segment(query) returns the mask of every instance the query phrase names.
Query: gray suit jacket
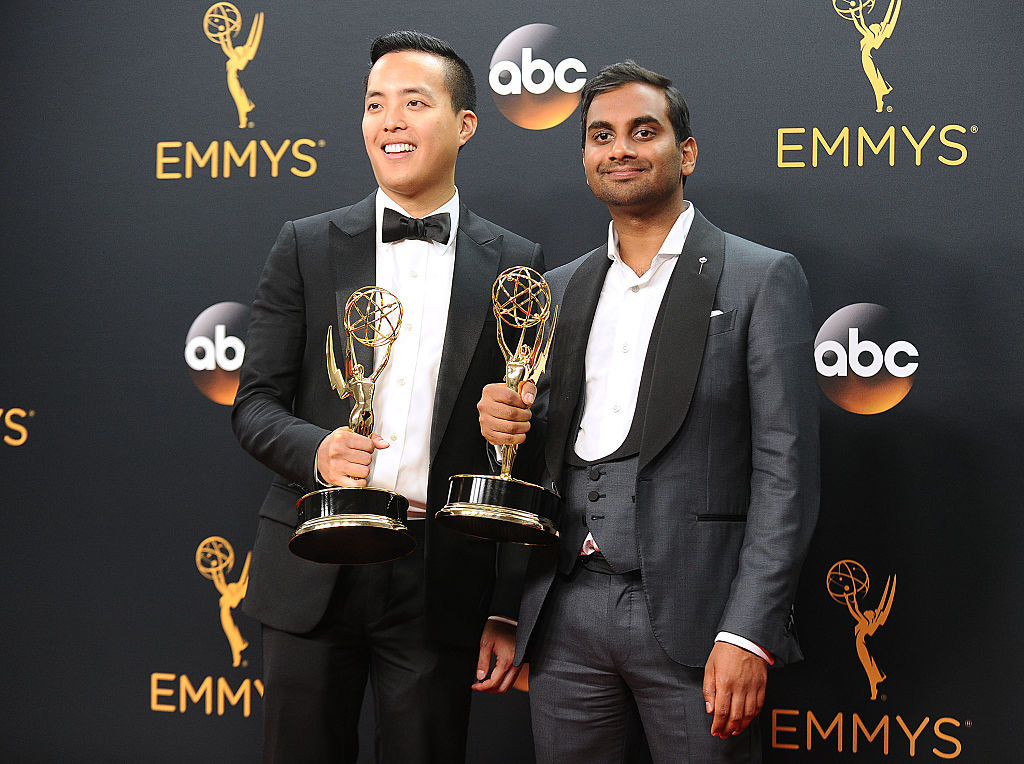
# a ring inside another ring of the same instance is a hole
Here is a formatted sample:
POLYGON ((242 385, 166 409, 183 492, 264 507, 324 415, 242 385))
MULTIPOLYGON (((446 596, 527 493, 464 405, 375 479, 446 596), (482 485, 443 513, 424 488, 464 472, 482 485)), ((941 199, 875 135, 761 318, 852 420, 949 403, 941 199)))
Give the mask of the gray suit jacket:
MULTIPOLYGON (((637 541, 644 589, 655 635, 670 658, 684 665, 703 666, 719 631, 728 631, 753 641, 784 663, 802 657, 792 629, 791 606, 818 509, 818 393, 812 360, 812 319, 807 284, 796 258, 720 231, 697 212, 666 292, 661 337, 652 337, 653 375, 641 442, 636 489, 637 541)), ((554 301, 560 304, 559 324, 535 409, 535 425, 526 441, 543 439, 543 483, 557 492, 567 447, 576 436, 569 430, 583 387, 585 354, 591 325, 609 262, 604 246, 547 274, 554 301)), ((554 575, 555 556, 551 550, 536 550, 531 557, 521 606, 516 661, 522 661, 554 575)))
MULTIPOLYGON (((354 290, 375 283, 374 194, 354 205, 285 224, 268 258, 255 296, 239 388, 231 420, 242 446, 277 474, 260 511, 244 612, 277 629, 303 634, 319 623, 337 581, 344 587, 349 568, 307 562, 290 553, 286 545, 297 521, 295 502, 314 486, 314 457, 320 441, 332 430, 347 423, 352 399, 340 400, 327 379, 324 345, 328 325, 340 329, 345 302, 354 290)), ((450 474, 487 472, 486 444, 479 432, 476 405, 482 387, 504 374, 504 361, 495 342, 495 325, 490 294, 494 279, 504 269, 521 264, 543 269, 541 247, 460 207, 451 300, 431 425, 426 531, 426 611, 429 634, 440 643, 477 645, 484 620, 491 614, 515 616, 519 602, 519 561, 507 569, 496 557, 496 545, 433 526, 432 516, 445 503, 450 474)), ((372 368, 372 349, 357 345, 356 355, 365 368, 372 368)))

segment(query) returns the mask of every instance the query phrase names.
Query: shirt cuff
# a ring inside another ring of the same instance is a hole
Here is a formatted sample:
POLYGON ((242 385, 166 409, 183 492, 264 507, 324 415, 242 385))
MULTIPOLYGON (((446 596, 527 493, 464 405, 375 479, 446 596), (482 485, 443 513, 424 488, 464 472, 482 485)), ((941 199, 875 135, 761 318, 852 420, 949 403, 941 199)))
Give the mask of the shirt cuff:
POLYGON ((320 486, 325 487, 332 487, 330 483, 326 482, 322 477, 319 471, 318 466, 318 452, 314 452, 314 475, 315 483, 320 486))
POLYGON ((502 616, 497 615, 489 616, 487 620, 492 620, 497 621, 516 627, 518 626, 518 621, 513 619, 502 616))
POLYGON ((741 648, 763 659, 770 665, 774 665, 774 659, 770 654, 758 645, 743 637, 727 632, 719 632, 715 640, 717 642, 725 642, 741 648))

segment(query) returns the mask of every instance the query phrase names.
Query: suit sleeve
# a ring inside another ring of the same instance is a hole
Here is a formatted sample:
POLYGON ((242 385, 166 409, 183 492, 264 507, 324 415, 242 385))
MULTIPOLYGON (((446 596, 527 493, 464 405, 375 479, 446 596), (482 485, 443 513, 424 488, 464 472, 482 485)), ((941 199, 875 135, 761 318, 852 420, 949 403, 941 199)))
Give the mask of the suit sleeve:
POLYGON ((298 248, 294 224, 288 221, 283 227, 270 253, 255 295, 238 391, 232 413, 232 428, 244 449, 279 475, 303 486, 309 486, 313 479, 315 456, 318 445, 330 431, 295 416, 293 406, 300 381, 306 338, 304 285, 298 263, 298 248))
POLYGON ((796 259, 788 254, 772 262, 756 294, 749 326, 747 350, 747 368, 750 408, 752 472, 746 530, 738 567, 719 629, 743 636, 777 656, 786 656, 785 636, 800 571, 817 518, 819 495, 819 447, 818 392, 813 368, 811 309, 806 279, 796 259))

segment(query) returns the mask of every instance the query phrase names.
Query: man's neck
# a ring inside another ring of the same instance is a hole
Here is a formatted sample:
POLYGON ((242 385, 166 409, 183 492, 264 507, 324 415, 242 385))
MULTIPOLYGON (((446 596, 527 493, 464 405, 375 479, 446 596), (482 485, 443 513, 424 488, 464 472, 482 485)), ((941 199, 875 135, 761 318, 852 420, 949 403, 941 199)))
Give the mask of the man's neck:
POLYGON ((649 269, 662 244, 688 203, 680 196, 677 203, 662 205, 657 210, 632 208, 609 208, 618 238, 618 253, 621 260, 640 276, 649 269))
POLYGON ((428 189, 413 196, 402 195, 390 189, 386 189, 385 193, 403 208, 410 216, 422 218, 434 212, 451 200, 455 194, 456 189, 454 184, 445 185, 439 187, 428 189))

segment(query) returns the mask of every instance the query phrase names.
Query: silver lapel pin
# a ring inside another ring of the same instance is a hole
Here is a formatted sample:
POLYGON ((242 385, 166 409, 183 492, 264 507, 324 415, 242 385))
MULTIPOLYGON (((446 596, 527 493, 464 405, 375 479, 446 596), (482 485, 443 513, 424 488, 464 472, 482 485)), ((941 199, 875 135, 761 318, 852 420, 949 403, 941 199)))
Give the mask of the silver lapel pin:
POLYGON ((703 267, 703 265, 707 262, 707 258, 705 257, 700 257, 698 261, 700 263, 700 267, 698 271, 698 275, 701 275, 703 267))

